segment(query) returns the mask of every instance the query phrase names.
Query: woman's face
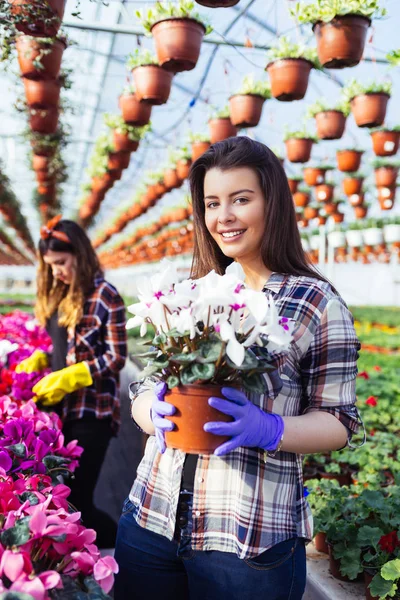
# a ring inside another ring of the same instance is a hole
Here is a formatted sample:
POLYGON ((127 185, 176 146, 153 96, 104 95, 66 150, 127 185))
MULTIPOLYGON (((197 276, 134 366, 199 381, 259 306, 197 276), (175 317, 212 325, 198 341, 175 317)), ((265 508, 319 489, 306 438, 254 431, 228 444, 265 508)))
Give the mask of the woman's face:
POLYGON ((53 276, 55 279, 59 280, 68 285, 72 283, 76 269, 77 261, 76 256, 68 252, 59 252, 48 250, 43 257, 44 262, 51 267, 53 276))
POLYGON ((264 222, 265 208, 265 201, 257 175, 250 167, 240 167, 225 171, 215 168, 210 169, 205 175, 204 186, 205 221, 208 230, 220 248, 224 255, 242 262, 248 262, 253 259, 259 259, 261 244, 265 228, 264 222))

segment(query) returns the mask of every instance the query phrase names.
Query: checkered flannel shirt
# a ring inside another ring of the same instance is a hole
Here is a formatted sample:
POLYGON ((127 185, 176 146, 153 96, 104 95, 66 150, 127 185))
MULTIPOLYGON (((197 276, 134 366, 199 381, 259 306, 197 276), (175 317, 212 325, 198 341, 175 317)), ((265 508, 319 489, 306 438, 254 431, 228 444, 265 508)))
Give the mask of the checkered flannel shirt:
POLYGON ((112 418, 113 430, 117 432, 120 422, 119 373, 124 366, 127 354, 125 305, 116 289, 99 275, 95 277, 93 290, 86 300, 82 319, 73 331, 68 332, 67 366, 87 360, 93 380, 93 384, 66 396, 63 401, 62 416, 64 421, 82 418, 90 414, 96 418, 112 418))
MULTIPOLYGON (((312 516, 303 492, 302 455, 281 451, 273 457, 266 456, 262 449, 241 447, 224 456, 200 455, 197 464, 194 486, 192 548, 197 551, 215 550, 236 553, 240 559, 247 559, 258 555, 276 544, 292 537, 312 538, 312 516)), ((281 315, 294 319, 297 323, 289 354, 278 361, 276 371, 265 376, 265 394, 247 394, 250 400, 265 411, 288 416, 301 415, 311 408, 331 413, 347 428, 350 440, 352 433, 357 431, 359 419, 355 403, 356 362, 360 345, 355 333, 352 317, 344 302, 332 289, 330 285, 310 277, 287 276, 273 272, 264 289, 266 294, 271 294, 281 315)), ((130 499, 135 506, 133 515, 139 525, 171 539, 174 534, 177 506, 185 455, 182 451, 169 449, 162 455, 158 452, 154 435, 150 436, 130 494, 130 499)))

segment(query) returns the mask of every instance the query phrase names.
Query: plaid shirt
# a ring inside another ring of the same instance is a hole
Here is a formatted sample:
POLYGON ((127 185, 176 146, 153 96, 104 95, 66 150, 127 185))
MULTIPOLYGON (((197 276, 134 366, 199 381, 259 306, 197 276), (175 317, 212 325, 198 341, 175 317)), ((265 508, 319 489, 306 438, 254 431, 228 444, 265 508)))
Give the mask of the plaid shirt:
MULTIPOLYGON (((303 492, 302 469, 302 455, 281 451, 272 458, 266 455, 262 449, 241 447, 224 456, 199 455, 194 483, 192 548, 197 551, 215 550, 236 553, 240 559, 253 558, 278 543, 295 536, 312 540, 312 516, 303 492)), ((266 394, 247 394, 249 399, 265 411, 290 416, 300 415, 312 408, 329 412, 345 424, 350 436, 358 427, 358 412, 355 406, 355 382, 357 371, 356 363, 360 346, 354 330, 352 317, 343 301, 328 284, 309 277, 286 276, 273 272, 264 289, 265 293, 271 294, 281 315, 294 319, 297 323, 289 354, 279 360, 276 371, 265 376, 266 394)), ((145 454, 138 468, 137 476, 130 493, 130 500, 135 504, 134 517, 139 525, 171 539, 174 534, 177 506, 185 455, 181 450, 168 449, 162 456, 157 450, 155 437, 151 436, 147 443, 145 454)))
POLYGON ((87 298, 84 306, 83 317, 74 330, 68 332, 68 345, 67 362, 68 366, 84 361, 88 363, 93 380, 93 384, 65 397, 62 404, 62 416, 64 421, 82 418, 85 415, 92 415, 98 418, 111 418, 115 433, 120 425, 119 371, 124 367, 127 355, 125 306, 123 301, 115 288, 99 275, 94 280, 93 290, 87 298))

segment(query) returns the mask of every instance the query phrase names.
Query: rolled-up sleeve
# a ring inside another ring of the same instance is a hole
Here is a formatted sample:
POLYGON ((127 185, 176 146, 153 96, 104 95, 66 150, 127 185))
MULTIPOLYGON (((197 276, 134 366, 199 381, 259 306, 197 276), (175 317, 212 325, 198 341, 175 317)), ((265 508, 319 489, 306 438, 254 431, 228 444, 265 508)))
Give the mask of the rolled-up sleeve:
POLYGON ((357 363, 360 348, 360 344, 355 332, 352 315, 343 302, 337 298, 332 298, 327 303, 316 328, 314 336, 308 349, 300 362, 303 390, 306 400, 304 413, 312 409, 322 410, 335 416, 348 430, 350 440, 353 433, 357 432, 360 422, 356 402, 356 389, 357 363))

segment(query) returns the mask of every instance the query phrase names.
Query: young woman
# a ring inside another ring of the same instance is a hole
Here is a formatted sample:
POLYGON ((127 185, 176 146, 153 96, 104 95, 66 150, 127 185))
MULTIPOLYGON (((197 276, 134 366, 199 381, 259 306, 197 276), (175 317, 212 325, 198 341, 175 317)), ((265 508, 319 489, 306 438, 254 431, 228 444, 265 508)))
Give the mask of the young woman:
MULTIPOLYGON (((115 547, 116 523, 105 513, 97 509, 93 503, 93 494, 109 442, 118 430, 120 419, 119 384, 119 372, 124 366, 127 354, 124 304, 116 289, 104 280, 98 259, 84 230, 74 222, 56 217, 41 229, 37 286, 36 317, 47 329, 53 343, 51 365, 53 372, 43 378, 34 388, 36 400, 44 406, 50 406, 59 413, 63 421, 63 432, 66 444, 75 438, 84 449, 75 477, 69 484, 72 490, 69 500, 81 511, 84 524, 97 531, 97 542, 100 547, 115 547)), ((46 366, 46 357, 37 352, 19 366, 19 370, 33 370, 46 366)))
POLYGON ((223 388, 224 398, 211 398, 208 403, 234 418, 230 423, 208 423, 203 428, 214 433, 231 436, 229 442, 221 446, 210 456, 186 457, 182 451, 165 448, 162 434, 174 425, 163 417, 173 414, 174 407, 164 400, 165 384, 159 384, 151 390, 147 384, 140 388, 132 406, 132 417, 150 437, 119 524, 116 553, 120 569, 116 584, 115 600, 127 600, 133 597, 168 600, 248 600, 260 597, 270 600, 301 600, 306 580, 305 542, 312 538, 312 518, 303 492, 302 454, 344 448, 358 426, 358 414, 355 404, 356 363, 359 347, 351 315, 342 299, 326 280, 310 266, 302 248, 292 199, 284 171, 275 155, 265 146, 246 137, 236 137, 215 144, 192 166, 190 181, 194 213, 195 245, 192 276, 199 279, 212 269, 221 274, 232 261, 238 261, 244 270, 248 287, 272 295, 281 315, 295 320, 297 324, 289 353, 272 374, 265 376, 264 395, 246 394, 231 388, 223 388))

